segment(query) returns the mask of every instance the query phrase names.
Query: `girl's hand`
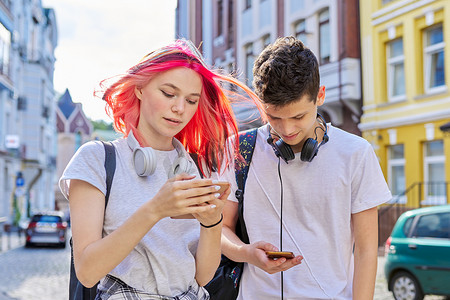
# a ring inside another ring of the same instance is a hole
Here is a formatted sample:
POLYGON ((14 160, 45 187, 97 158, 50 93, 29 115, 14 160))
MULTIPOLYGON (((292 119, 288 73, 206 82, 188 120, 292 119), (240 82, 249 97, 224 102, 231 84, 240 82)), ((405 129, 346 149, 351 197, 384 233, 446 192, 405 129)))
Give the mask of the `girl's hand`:
POLYGON ((208 226, 217 223, 222 218, 221 214, 224 206, 226 202, 231 191, 231 189, 228 185, 228 188, 218 197, 216 197, 212 200, 202 204, 199 206, 208 206, 211 208, 203 212, 198 213, 194 213, 193 216, 202 224, 208 226))
MULTIPOLYGON (((217 189, 212 179, 194 179, 195 176, 184 174, 179 174, 166 182, 152 199, 148 203, 152 207, 149 209, 161 219, 165 217, 174 217, 187 214, 199 214, 213 210, 220 206, 219 218, 224 202, 217 200, 217 189)), ((213 219, 214 215, 209 217, 213 219)), ((205 218, 205 222, 209 220, 205 218)))

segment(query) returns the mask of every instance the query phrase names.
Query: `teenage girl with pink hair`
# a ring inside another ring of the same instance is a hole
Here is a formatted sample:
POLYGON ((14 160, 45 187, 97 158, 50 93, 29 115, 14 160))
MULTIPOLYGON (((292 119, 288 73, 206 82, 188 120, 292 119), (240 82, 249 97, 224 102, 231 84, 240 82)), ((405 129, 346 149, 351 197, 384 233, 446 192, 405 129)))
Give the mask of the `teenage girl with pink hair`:
POLYGON ((102 98, 106 101, 108 114, 113 117, 115 129, 124 134, 124 138, 113 141, 116 155, 116 168, 108 202, 105 209, 106 175, 104 165, 105 151, 101 142, 88 142, 79 149, 70 162, 60 180, 60 187, 70 204, 75 269, 80 282, 89 288, 99 282, 96 299, 210 299, 204 287, 212 278, 219 264, 221 253, 220 247, 222 223, 222 209, 231 189, 219 194, 217 182, 210 179, 202 179, 187 151, 197 154, 200 170, 206 177, 226 166, 233 159, 227 150, 230 136, 237 134, 238 130, 230 102, 220 84, 221 80, 240 86, 255 101, 257 97, 244 85, 234 79, 209 70, 197 49, 189 41, 177 40, 172 44, 151 53, 112 84, 103 89, 102 98))

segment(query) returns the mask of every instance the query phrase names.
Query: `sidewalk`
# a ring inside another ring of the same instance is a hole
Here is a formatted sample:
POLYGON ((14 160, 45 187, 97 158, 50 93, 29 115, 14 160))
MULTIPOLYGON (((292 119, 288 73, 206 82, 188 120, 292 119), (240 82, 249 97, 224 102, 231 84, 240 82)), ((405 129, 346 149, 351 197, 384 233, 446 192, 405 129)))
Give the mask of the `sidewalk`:
POLYGON ((22 232, 19 237, 19 234, 16 230, 11 232, 0 232, 0 254, 12 249, 14 249, 25 245, 25 234, 26 233, 22 232))

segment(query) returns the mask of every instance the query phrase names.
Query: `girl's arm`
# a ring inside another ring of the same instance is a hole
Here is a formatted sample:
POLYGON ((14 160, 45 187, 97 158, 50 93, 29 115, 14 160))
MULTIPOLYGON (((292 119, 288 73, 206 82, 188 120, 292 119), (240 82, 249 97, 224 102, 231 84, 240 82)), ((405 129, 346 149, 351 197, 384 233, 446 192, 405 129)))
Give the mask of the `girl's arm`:
POLYGON ((219 265, 221 257, 221 236, 223 220, 222 210, 226 200, 232 189, 228 188, 218 199, 208 202, 216 207, 207 212, 200 214, 193 214, 204 226, 200 226, 200 237, 196 255, 196 273, 195 277, 197 282, 200 286, 206 285, 213 277, 217 268, 219 265))
POLYGON ((162 217, 148 211, 148 205, 143 205, 127 220, 116 230, 104 238, 102 238, 103 219, 105 204, 104 194, 93 186, 86 182, 79 180, 71 180, 70 187, 70 204, 74 258, 74 261, 77 277, 82 284, 87 287, 92 287, 103 277, 123 260, 139 242, 143 237, 162 217))
POLYGON ((84 286, 91 287, 118 265, 133 249, 150 229, 161 219, 170 216, 200 213, 211 210, 211 205, 204 205, 205 202, 213 202, 215 190, 211 180, 207 179, 195 180, 186 180, 194 177, 184 174, 175 177, 167 181, 155 196, 140 207, 118 228, 106 237, 102 238, 103 221, 105 202, 103 193, 85 181, 71 179, 69 192, 73 241, 74 261, 77 277, 84 286))

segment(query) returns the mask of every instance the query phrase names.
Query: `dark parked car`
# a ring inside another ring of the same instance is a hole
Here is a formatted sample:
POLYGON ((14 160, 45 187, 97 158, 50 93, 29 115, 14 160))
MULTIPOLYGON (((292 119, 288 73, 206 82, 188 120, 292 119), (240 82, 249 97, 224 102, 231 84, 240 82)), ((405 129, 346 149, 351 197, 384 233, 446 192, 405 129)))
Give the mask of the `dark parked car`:
POLYGON ((36 244, 55 244, 65 249, 66 243, 66 239, 67 223, 63 219, 64 216, 62 212, 56 211, 49 212, 39 213, 33 215, 28 226, 26 230, 26 248, 36 244))
POLYGON ((417 209, 403 213, 396 222, 391 235, 387 240, 385 248, 386 252, 385 273, 388 284, 388 288, 393 294, 396 299, 423 299, 425 294, 450 295, 450 205, 443 205, 417 209))

